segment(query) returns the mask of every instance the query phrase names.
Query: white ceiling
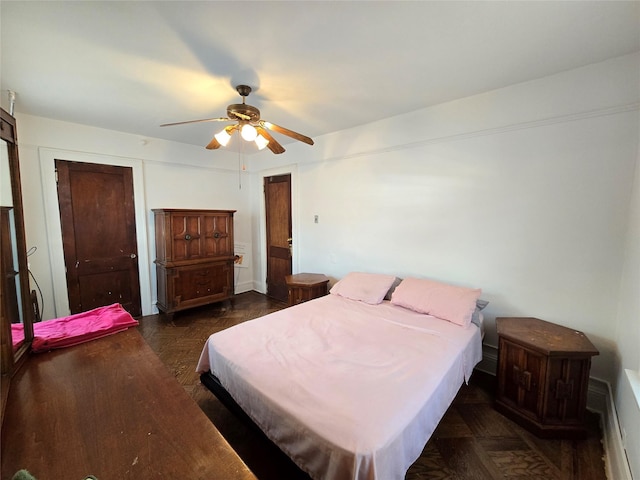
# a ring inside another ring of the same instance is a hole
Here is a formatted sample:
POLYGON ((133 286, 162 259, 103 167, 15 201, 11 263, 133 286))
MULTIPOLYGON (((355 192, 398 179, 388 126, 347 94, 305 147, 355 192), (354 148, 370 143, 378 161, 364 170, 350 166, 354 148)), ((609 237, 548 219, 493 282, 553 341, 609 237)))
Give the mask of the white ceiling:
MULTIPOLYGON (((0 1, 1 28, 1 71, 2 105, 7 108, 7 90, 15 90, 17 112, 198 145, 206 145, 220 124, 205 123, 160 128, 161 123, 225 116, 228 103, 241 103, 234 86, 246 83, 255 89, 246 102, 261 108, 263 119, 313 137, 562 71, 640 50, 640 2, 605 1, 457 2, 341 1, 337 2, 207 1, 71 1, 0 1)), ((292 141, 285 136, 273 134, 283 145, 292 141)))

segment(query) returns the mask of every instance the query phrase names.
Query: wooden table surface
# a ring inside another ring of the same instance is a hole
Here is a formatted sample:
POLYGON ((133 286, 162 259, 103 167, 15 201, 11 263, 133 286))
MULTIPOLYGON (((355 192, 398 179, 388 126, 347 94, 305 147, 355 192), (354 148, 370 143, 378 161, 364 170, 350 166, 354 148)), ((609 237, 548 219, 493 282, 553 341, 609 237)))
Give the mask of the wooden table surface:
POLYGON ((329 282, 329 278, 323 274, 309 273, 297 273, 299 274, 287 275, 285 277, 285 281, 288 286, 298 286, 309 287, 329 282))
POLYGON ((127 331, 72 347, 41 354, 33 354, 12 380, 1 433, 2 479, 9 479, 17 470, 26 469, 39 480, 80 480, 91 474, 100 480, 165 478, 170 479, 257 479, 142 338, 135 327, 127 331))
POLYGON ((520 344, 522 344, 547 356, 561 356, 566 357, 577 356, 581 357, 597 355, 600 353, 583 332, 532 317, 496 317, 496 326, 498 335, 520 344))

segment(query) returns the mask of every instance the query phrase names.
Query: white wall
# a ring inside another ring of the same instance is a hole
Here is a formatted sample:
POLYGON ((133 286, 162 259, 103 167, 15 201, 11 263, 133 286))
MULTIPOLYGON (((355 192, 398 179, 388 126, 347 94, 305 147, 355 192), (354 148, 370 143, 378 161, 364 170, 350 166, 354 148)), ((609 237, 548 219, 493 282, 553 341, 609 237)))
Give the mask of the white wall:
MULTIPOLYGON (((19 148, 22 176, 27 248, 37 247, 37 251, 29 257, 30 268, 44 295, 43 319, 65 316, 69 313, 54 169, 54 159, 130 166, 133 170, 142 304, 143 315, 155 312, 156 290, 154 261, 155 251, 152 208, 204 208, 237 210, 234 223, 237 242, 251 243, 250 181, 248 173, 246 184, 239 188, 240 179, 237 164, 237 155, 226 152, 212 152, 193 146, 164 141, 26 115, 16 114, 18 124, 19 148)), ((246 291, 252 289, 252 268, 237 268, 236 291, 246 291)))
MULTIPOLYGON (((336 279, 353 270, 379 272, 426 277, 483 289, 483 298, 489 299, 487 344, 496 346, 494 316, 534 316, 584 331, 601 352, 593 361, 592 375, 610 382, 616 377, 619 364, 615 324, 634 169, 637 160, 639 55, 632 55, 456 101, 318 138, 313 148, 302 144, 288 145, 286 154, 259 159, 266 170, 297 163, 300 196, 294 199, 294 215, 298 220, 298 271, 323 272, 336 279), (319 215, 319 224, 313 224, 314 215, 319 215)), ((254 243, 261 244, 255 232, 254 243)))
POLYGON ((630 465, 634 478, 640 478, 640 381, 640 309, 640 148, 636 168, 633 194, 631 202, 625 253, 625 259, 620 292, 620 301, 617 319, 616 338, 620 366, 614 384, 614 399, 623 433, 622 437, 625 444, 630 465))

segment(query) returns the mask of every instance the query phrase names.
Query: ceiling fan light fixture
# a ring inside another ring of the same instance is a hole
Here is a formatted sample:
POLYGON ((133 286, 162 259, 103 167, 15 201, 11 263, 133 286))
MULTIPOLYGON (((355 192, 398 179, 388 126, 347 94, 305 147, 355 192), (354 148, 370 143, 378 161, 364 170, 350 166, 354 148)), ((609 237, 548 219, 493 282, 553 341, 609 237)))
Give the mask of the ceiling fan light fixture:
POLYGON ((231 138, 231 136, 226 130, 225 128, 218 133, 214 135, 214 137, 222 146, 226 146, 229 142, 231 138))
POLYGON ((248 142, 255 141, 258 149, 263 150, 266 146, 273 154, 280 154, 286 152, 282 146, 267 130, 271 130, 312 146, 315 142, 309 137, 288 129, 261 119, 259 109, 246 103, 245 100, 252 90, 248 85, 238 85, 236 89, 242 98, 242 104, 231 104, 227 106, 227 117, 210 118, 162 124, 161 127, 214 121, 235 122, 215 135, 206 147, 210 150, 215 150, 228 144, 234 131, 239 130, 242 139, 248 142))
POLYGON ((255 142, 258 148, 258 150, 262 150, 268 145, 269 141, 265 137, 260 134, 255 138, 255 142))
POLYGON ((243 139, 249 142, 253 141, 255 140, 257 136, 257 132, 256 128, 251 125, 247 123, 242 126, 241 131, 241 135, 243 139))

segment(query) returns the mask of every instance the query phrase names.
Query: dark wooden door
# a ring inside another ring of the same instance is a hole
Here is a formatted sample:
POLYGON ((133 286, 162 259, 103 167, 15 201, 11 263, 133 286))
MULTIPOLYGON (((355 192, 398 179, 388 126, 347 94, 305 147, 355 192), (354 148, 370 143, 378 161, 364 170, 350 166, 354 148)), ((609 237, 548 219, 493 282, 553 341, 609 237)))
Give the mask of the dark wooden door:
POLYGON ((141 307, 138 268, 132 168, 57 160, 56 167, 58 178, 58 196, 61 220, 69 303, 72 314, 115 303, 119 303, 134 316, 141 316, 141 307))
POLYGON ((292 260, 291 255, 292 237, 291 192, 291 176, 289 174, 264 178, 266 220, 267 262, 267 295, 282 301, 288 301, 288 291, 284 276, 292 274, 292 260))

